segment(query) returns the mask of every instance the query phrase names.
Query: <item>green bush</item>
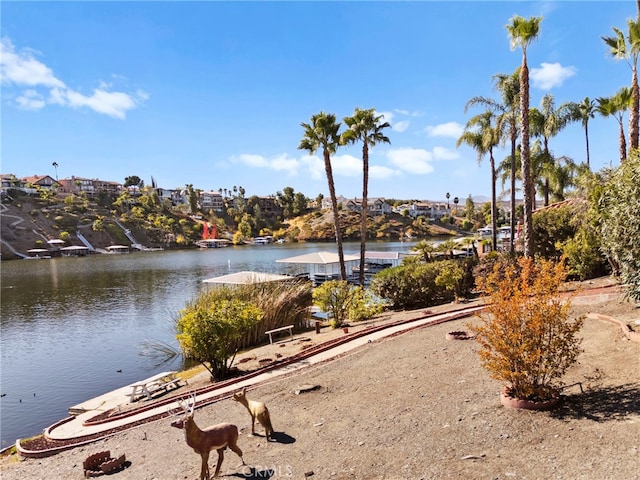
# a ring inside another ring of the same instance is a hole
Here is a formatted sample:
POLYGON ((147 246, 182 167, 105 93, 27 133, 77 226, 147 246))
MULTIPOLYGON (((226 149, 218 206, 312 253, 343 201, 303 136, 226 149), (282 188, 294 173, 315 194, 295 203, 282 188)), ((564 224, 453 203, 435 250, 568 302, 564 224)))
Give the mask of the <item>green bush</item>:
POLYGON ((374 277, 371 284, 371 289, 373 293, 389 301, 394 309, 410 309, 421 308, 451 302, 458 296, 462 297, 469 293, 470 286, 469 282, 471 263, 457 260, 445 260, 425 264, 414 261, 405 263, 399 266, 383 270, 374 277), (447 275, 446 270, 457 270, 461 268, 464 275, 456 277, 456 280, 446 279, 447 275))
POLYGON ((333 280, 325 282, 313 290, 313 298, 314 304, 329 315, 332 328, 336 328, 345 324, 349 316, 349 312, 353 307, 356 297, 353 292, 356 289, 343 280, 333 280))

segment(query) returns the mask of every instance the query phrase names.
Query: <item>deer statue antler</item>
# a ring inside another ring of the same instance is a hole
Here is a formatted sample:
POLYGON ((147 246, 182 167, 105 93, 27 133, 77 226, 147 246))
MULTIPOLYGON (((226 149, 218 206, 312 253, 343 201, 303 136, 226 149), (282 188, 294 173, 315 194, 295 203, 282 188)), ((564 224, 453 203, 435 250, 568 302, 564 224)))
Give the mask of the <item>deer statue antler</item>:
POLYGON ((200 454, 202 462, 201 467, 200 480, 210 480, 210 474, 208 464, 209 455, 211 450, 215 449, 218 454, 218 459, 215 472, 214 477, 218 476, 224 456, 224 450, 228 447, 240 457, 244 466, 243 454, 241 450, 237 445, 238 429, 235 425, 228 423, 223 423, 211 426, 201 430, 195 423, 193 419, 194 410, 196 402, 196 395, 192 394, 187 401, 181 400, 178 403, 183 413, 183 417, 170 423, 172 426, 184 430, 187 444, 197 453, 200 454))

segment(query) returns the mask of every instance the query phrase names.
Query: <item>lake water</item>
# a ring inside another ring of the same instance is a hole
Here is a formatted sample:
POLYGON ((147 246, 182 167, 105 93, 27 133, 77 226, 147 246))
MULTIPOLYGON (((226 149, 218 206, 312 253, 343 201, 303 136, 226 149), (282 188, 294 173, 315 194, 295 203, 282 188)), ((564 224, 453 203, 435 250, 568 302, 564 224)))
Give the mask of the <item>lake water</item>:
MULTIPOLYGON (((0 434, 3 448, 14 443, 16 439, 34 435, 68 415, 68 407, 166 370, 182 369, 181 357, 167 363, 159 364, 157 358, 142 354, 147 342, 163 342, 177 347, 173 325, 179 311, 207 285, 201 282, 207 278, 245 270, 292 274, 308 271, 307 266, 279 263, 275 260, 317 251, 336 251, 333 244, 295 244, 248 246, 201 250, 143 252, 121 255, 93 255, 85 257, 1 262, 1 295, 0 434)), ((367 250, 408 252, 414 243, 386 242, 370 242, 367 250)), ((358 253, 360 244, 346 243, 344 253, 358 253)))

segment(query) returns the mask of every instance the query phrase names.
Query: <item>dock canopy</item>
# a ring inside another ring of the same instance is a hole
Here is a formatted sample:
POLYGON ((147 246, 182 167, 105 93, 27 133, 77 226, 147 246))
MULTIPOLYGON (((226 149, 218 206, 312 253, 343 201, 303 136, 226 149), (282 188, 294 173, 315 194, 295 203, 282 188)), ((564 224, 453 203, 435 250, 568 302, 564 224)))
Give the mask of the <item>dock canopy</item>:
POLYGON ((286 275, 273 274, 264 272, 242 271, 236 273, 210 278, 203 280, 203 283, 226 284, 231 284, 236 285, 245 284, 264 283, 278 281, 293 280, 296 278, 286 275))
MULTIPOLYGON (((339 264, 339 257, 337 253, 322 251, 276 260, 277 263, 293 263, 313 265, 328 265, 339 264)), ((344 259, 345 262, 355 261, 359 261, 359 255, 345 254, 344 259)))

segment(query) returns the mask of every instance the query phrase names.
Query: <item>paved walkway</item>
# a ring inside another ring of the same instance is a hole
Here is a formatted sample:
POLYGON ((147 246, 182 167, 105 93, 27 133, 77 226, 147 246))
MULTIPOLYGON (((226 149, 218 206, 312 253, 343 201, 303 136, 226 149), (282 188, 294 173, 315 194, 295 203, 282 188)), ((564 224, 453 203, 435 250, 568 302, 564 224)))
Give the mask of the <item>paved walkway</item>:
MULTIPOLYGON (((228 382, 219 388, 209 389, 203 393, 196 392, 198 404, 214 400, 222 395, 231 394, 241 388, 268 381, 315 364, 321 363, 373 342, 408 330, 442 322, 463 316, 473 315, 483 307, 474 305, 450 312, 432 314, 424 313, 417 318, 408 320, 403 323, 377 329, 368 328, 373 332, 367 333, 367 328, 350 336, 349 340, 334 346, 328 347, 306 358, 296 360, 265 372, 228 382)), ((178 396, 171 403, 157 401, 157 407, 147 405, 147 409, 116 420, 94 425, 84 425, 87 421, 96 416, 98 412, 111 410, 127 404, 129 400, 130 386, 126 386, 73 407, 74 410, 86 410, 86 412, 76 416, 70 421, 50 427, 46 432, 47 437, 57 440, 70 439, 106 432, 114 428, 142 421, 160 414, 166 414, 167 410, 178 408, 178 396)))

